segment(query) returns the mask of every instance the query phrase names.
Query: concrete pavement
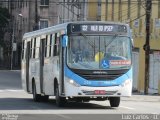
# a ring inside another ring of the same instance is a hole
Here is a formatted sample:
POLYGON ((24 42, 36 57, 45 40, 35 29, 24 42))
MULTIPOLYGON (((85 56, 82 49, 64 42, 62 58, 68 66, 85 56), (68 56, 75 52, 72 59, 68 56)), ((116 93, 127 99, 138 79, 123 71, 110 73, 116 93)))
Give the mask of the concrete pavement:
POLYGON ((122 100, 137 101, 146 102, 160 102, 160 95, 147 95, 141 94, 133 93, 131 97, 122 97, 122 100))

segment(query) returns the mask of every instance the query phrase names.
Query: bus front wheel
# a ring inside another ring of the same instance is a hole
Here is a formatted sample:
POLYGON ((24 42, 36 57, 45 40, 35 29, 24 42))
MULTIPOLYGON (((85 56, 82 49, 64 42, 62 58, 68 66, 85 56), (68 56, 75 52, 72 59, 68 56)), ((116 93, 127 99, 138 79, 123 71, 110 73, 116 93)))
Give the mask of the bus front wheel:
POLYGON ((65 106, 64 105, 66 101, 65 97, 61 97, 59 94, 59 89, 57 84, 56 89, 56 97, 55 95, 56 99, 56 105, 59 107, 65 106))
POLYGON ((113 107, 118 107, 120 103, 120 97, 111 97, 109 98, 110 104, 110 106, 113 107))

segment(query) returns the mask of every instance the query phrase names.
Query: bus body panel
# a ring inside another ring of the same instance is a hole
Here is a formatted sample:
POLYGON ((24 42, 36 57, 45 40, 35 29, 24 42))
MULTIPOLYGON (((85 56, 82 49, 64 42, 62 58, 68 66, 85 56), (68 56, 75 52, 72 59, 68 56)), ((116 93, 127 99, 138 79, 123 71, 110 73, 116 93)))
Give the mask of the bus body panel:
MULTIPOLYGON (((60 61, 62 58, 61 56, 57 56, 45 57, 43 59, 37 58, 39 59, 30 59, 29 62, 29 83, 26 82, 26 78, 27 74, 26 66, 27 62, 26 59, 22 59, 22 85, 23 89, 27 91, 28 93, 32 93, 32 81, 35 80, 37 94, 50 95, 55 95, 55 87, 54 89, 55 80, 57 80, 60 91, 61 93, 61 87, 62 83, 60 78, 64 77, 64 94, 60 93, 60 96, 67 97, 116 97, 127 96, 131 96, 132 90, 132 67, 129 68, 127 72, 121 75, 120 77, 113 80, 104 79, 102 80, 88 80, 77 74, 73 72, 71 72, 71 67, 70 69, 67 65, 66 59, 67 55, 64 51, 64 64, 64 69, 64 76, 61 75, 61 66, 62 66, 60 61), (43 60, 44 64, 42 67, 41 64, 41 60, 43 60), (27 84, 30 84, 29 85, 29 92, 27 89, 27 84), (43 82, 41 82, 41 77, 42 75, 43 82), (106 84, 102 84, 105 80, 106 84), (43 84, 43 86, 40 85, 43 84)), ((67 26, 73 23, 64 23, 66 24, 59 25, 28 33, 25 34, 23 39, 26 40, 25 44, 26 46, 27 42, 31 41, 31 38, 40 37, 41 42, 42 40, 42 36, 44 40, 46 35, 54 34, 60 31, 65 31, 65 33, 61 34, 60 35, 60 36, 67 35, 68 31, 67 32, 68 28, 67 26)), ((105 22, 100 22, 94 21, 96 22, 80 22, 80 24, 101 24, 111 24, 109 23, 105 22)), ((129 30, 128 32, 128 36, 126 37, 130 37, 129 34, 129 30)), ((74 24, 79 24, 79 23, 74 22, 74 24)), ((128 25, 126 25, 128 30, 129 29, 128 25)), ((117 23, 117 24, 122 25, 124 25, 125 24, 121 24, 117 23)), ((112 24, 116 24, 116 23, 111 23, 112 24)), ((75 36, 78 34, 74 34, 75 36)), ((40 46, 41 47, 44 45, 40 46)), ((66 48, 68 47, 67 45, 66 48)), ((52 51, 53 53, 53 48, 52 51)))
POLYGON ((44 74, 44 91, 45 91, 44 93, 48 95, 54 95, 54 81, 55 79, 59 80, 59 62, 58 62, 59 60, 58 55, 57 57, 51 58, 49 58, 45 59, 44 68, 44 72, 43 70, 44 74))
MULTIPOLYGON (((123 74, 117 78, 113 79, 115 80, 106 79, 98 80, 94 79, 92 80, 88 80, 77 74, 76 74, 73 72, 67 67, 65 67, 65 76, 71 79, 72 79, 78 84, 82 86, 86 86, 97 87, 95 86, 101 87, 116 86, 120 85, 121 84, 127 79, 131 79, 132 77, 132 68, 127 72, 124 74, 123 74)), ((97 75, 98 77, 98 74, 97 75)))
POLYGON ((30 62, 30 68, 29 66, 30 70, 30 80, 29 78, 30 86, 30 92, 32 92, 32 85, 33 79, 36 85, 36 89, 37 93, 38 94, 42 93, 40 91, 40 60, 38 59, 31 59, 30 62))
POLYGON ((77 87, 67 82, 65 84, 66 88, 65 89, 65 96, 68 97, 100 97, 98 96, 107 97, 113 97, 111 96, 118 97, 127 97, 131 96, 132 83, 131 80, 129 80, 130 82, 125 86, 118 86, 102 87, 93 87, 85 86, 77 87), (99 94, 95 94, 96 91, 103 91, 103 92, 105 91, 106 93, 99 94))
POLYGON ((54 88, 53 87, 54 83, 54 79, 53 79, 55 75, 54 76, 53 67, 53 59, 47 58, 44 60, 44 71, 43 72, 44 76, 43 80, 44 78, 44 93, 48 95, 54 95, 54 88))
MULTIPOLYGON (((94 81, 88 80, 83 81, 86 83, 88 83, 88 85, 84 86, 79 85, 81 84, 76 83, 76 80, 74 79, 68 78, 70 77, 65 77, 65 95, 68 96, 76 97, 76 96, 80 97, 91 96, 120 96, 118 97, 123 96, 131 96, 132 90, 132 67, 125 75, 127 76, 123 81, 119 82, 119 81, 123 75, 115 80, 114 81, 118 83, 120 85, 113 86, 113 84, 107 85, 105 86, 104 82, 106 82, 103 80, 94 81), (90 85, 94 82, 98 82, 100 84, 102 84, 104 85, 102 87, 102 85, 98 87, 98 85, 97 83, 97 86, 92 86, 90 85), (99 94, 93 93, 97 90, 102 91, 104 92, 105 90, 105 93, 99 94), (74 82, 74 83, 72 82, 73 80, 74 82)), ((111 81, 105 80, 109 82, 112 82, 113 80, 111 81)), ((74 78, 73 76, 72 78, 74 78)))
POLYGON ((27 90, 26 83, 27 85, 26 80, 26 60, 22 60, 21 63, 21 77, 22 83, 22 87, 26 92, 27 90))

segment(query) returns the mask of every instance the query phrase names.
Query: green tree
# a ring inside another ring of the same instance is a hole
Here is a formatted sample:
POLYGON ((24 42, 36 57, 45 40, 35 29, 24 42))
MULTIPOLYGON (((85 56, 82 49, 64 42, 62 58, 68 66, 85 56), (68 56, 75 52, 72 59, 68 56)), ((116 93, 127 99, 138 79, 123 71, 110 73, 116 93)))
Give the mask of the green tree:
POLYGON ((10 16, 9 12, 7 8, 4 8, 0 7, 0 46, 4 46, 3 47, 5 46, 3 38, 4 38, 4 36, 5 32, 9 29, 7 29, 9 24, 10 16))

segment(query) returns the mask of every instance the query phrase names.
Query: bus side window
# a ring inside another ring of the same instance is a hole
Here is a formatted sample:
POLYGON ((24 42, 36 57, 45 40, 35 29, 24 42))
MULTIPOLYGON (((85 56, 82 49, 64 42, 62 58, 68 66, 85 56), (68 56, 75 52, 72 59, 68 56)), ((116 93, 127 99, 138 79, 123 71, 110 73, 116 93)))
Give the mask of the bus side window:
POLYGON ((36 46, 36 38, 34 38, 34 42, 33 49, 33 58, 35 58, 36 46))
POLYGON ((31 39, 31 43, 30 54, 30 58, 34 57, 32 56, 33 54, 33 39, 31 39))
POLYGON ((54 49, 54 56, 58 56, 59 54, 59 41, 60 43, 58 33, 56 33, 55 36, 54 49))
POLYGON ((44 57, 47 57, 47 47, 48 35, 46 35, 45 44, 45 52, 44 57))
POLYGON ((54 50, 55 38, 55 34, 52 34, 51 42, 52 40, 51 45, 51 56, 54 56, 54 50))
POLYGON ((24 46, 25 44, 25 40, 23 40, 22 43, 22 54, 21 58, 24 59, 24 54, 25 50, 24 46))
POLYGON ((50 57, 50 35, 46 35, 48 36, 47 39, 47 53, 46 57, 50 57))
POLYGON ((39 58, 39 54, 40 42, 40 37, 37 37, 36 40, 36 47, 35 54, 35 58, 39 58))
POLYGON ((51 33, 50 38, 49 51, 49 57, 51 57, 51 53, 52 45, 52 34, 51 33))

